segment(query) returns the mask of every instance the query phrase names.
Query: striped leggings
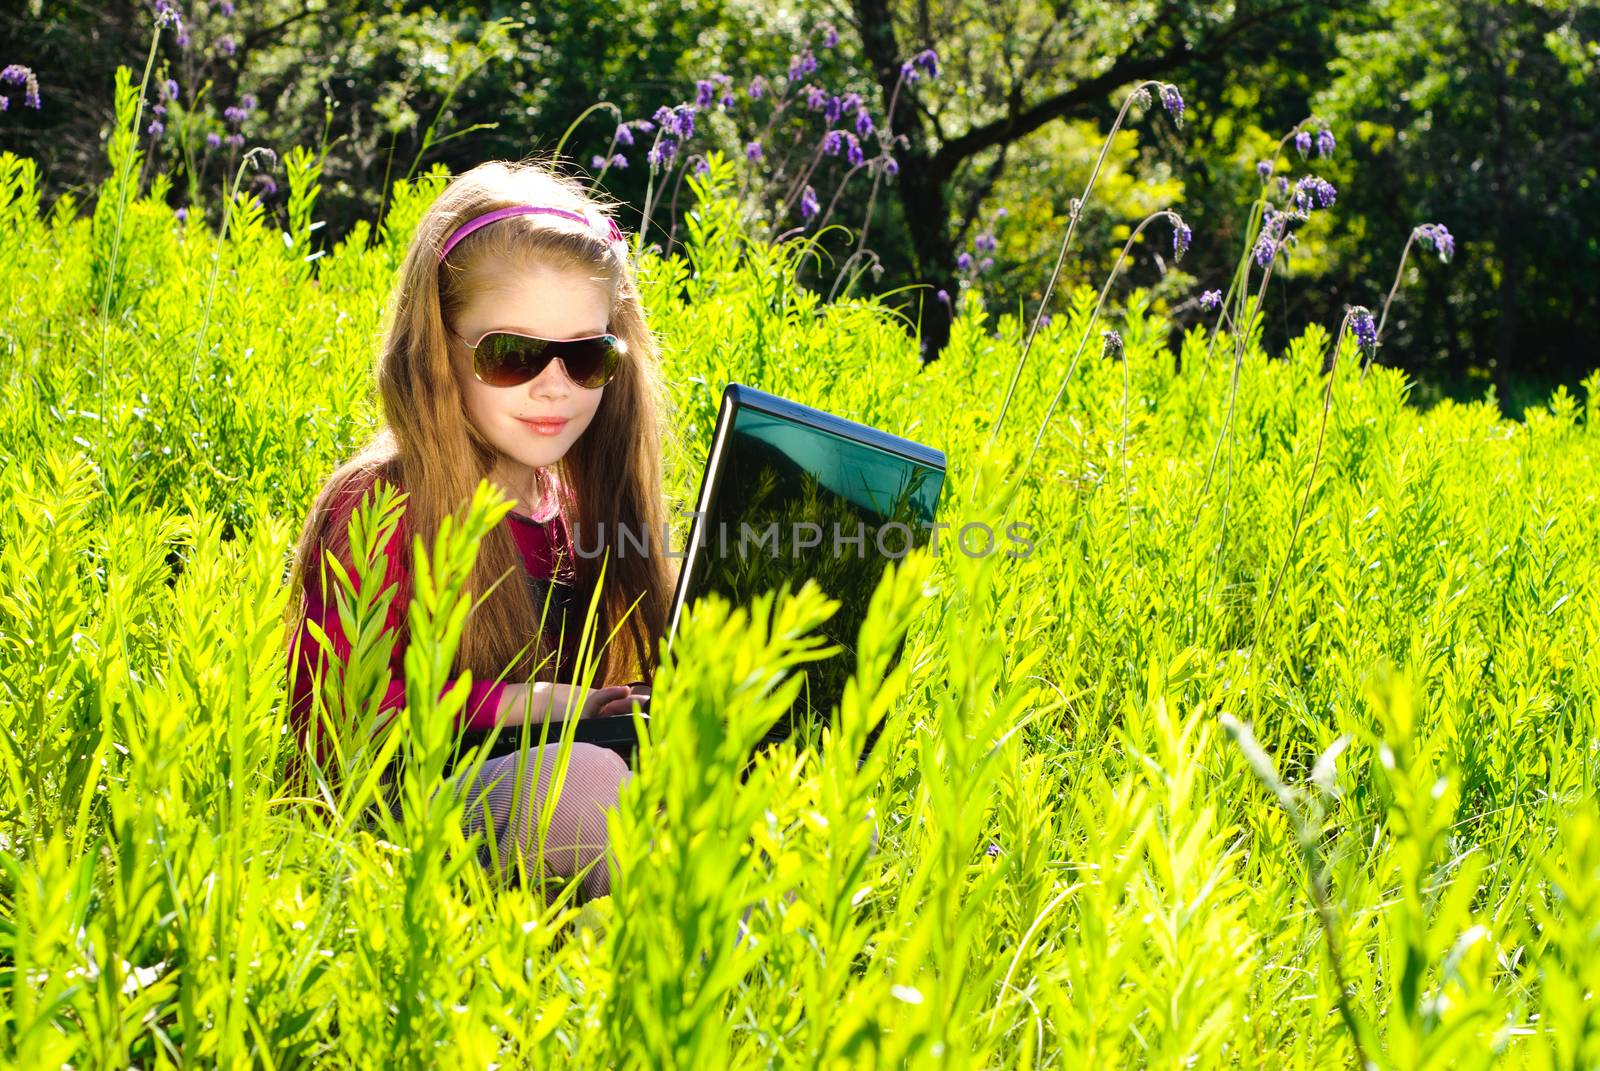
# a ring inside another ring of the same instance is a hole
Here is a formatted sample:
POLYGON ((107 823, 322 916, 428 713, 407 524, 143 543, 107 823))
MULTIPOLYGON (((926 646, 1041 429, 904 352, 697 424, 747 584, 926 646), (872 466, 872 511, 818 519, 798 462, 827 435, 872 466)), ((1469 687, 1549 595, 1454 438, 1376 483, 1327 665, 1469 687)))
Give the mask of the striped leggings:
MULTIPOLYGON (((619 753, 598 745, 574 742, 543 841, 542 870, 539 831, 541 815, 551 794, 559 744, 551 744, 484 760, 476 774, 468 768, 448 782, 464 802, 462 828, 469 841, 475 832, 486 832, 477 850, 478 863, 490 874, 505 882, 518 872, 518 858, 532 880, 547 884, 547 902, 553 899, 558 887, 579 874, 583 900, 610 895, 609 848, 605 812, 615 806, 621 789, 634 775, 619 753)), ((875 852, 879 838, 876 822, 869 841, 875 852)), ((792 903, 796 894, 790 890, 784 898, 792 903)), ((747 908, 740 929, 750 914, 747 908)))
MULTIPOLYGON (((610 875, 607 863, 608 841, 605 812, 615 806, 621 788, 634 774, 616 751, 588 743, 573 742, 561 784, 552 789, 560 744, 547 744, 484 760, 476 771, 467 766, 446 781, 463 804, 462 831, 469 840, 480 831, 486 834, 478 844, 477 860, 487 873, 505 883, 522 871, 545 888, 547 902, 553 901, 560 885, 579 874, 583 900, 610 895, 610 875), (541 844, 540 823, 553 790, 556 795, 541 844)), ((390 811, 399 818, 399 795, 388 796, 390 811)))

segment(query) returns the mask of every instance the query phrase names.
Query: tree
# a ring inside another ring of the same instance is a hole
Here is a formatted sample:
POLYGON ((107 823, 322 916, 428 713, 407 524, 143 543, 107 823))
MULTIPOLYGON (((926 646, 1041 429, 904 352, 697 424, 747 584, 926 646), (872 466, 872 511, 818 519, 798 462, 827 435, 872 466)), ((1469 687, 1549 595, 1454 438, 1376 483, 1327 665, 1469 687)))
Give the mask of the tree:
POLYGON ((1422 376, 1467 390, 1489 377, 1513 412, 1523 383, 1540 393, 1555 381, 1576 379, 1594 367, 1593 340, 1600 332, 1600 201, 1596 171, 1600 156, 1600 4, 1507 0, 1388 0, 1339 39, 1335 75, 1317 105, 1351 131, 1348 187, 1340 209, 1365 220, 1360 239, 1346 242, 1336 273, 1347 280, 1365 280, 1370 294, 1386 291, 1406 237, 1419 222, 1442 222, 1457 236, 1457 255, 1450 267, 1415 258, 1386 331, 1383 358, 1422 376))
MULTIPOLYGON (((923 2, 912 15, 894 11, 889 0, 853 0, 854 19, 867 63, 887 100, 900 78, 906 38, 914 37, 966 69, 949 80, 960 86, 982 84, 981 104, 961 119, 961 129, 947 132, 947 112, 961 106, 947 103, 936 113, 912 85, 912 107, 895 109, 894 132, 907 138, 896 188, 906 220, 926 221, 910 228, 918 276, 943 290, 954 287, 956 249, 951 204, 963 191, 969 204, 977 204, 1006 167, 1006 149, 1055 120, 1104 116, 1115 92, 1145 79, 1171 80, 1198 65, 1238 61, 1244 56, 1267 49, 1282 36, 1281 25, 1301 16, 1331 17, 1337 4, 1291 0, 1265 5, 1236 4, 1220 14, 1216 4, 1174 2, 1160 4, 1151 14, 1141 7, 1128 25, 1128 5, 1115 3, 1040 6, 1022 1, 1002 10, 996 37, 985 47, 973 47, 971 9, 951 7, 934 16, 923 2), (990 149, 1000 150, 992 165, 964 191, 953 190, 953 180, 964 165, 990 149)), ((923 306, 924 359, 934 359, 949 339, 950 312, 935 303, 923 306)))

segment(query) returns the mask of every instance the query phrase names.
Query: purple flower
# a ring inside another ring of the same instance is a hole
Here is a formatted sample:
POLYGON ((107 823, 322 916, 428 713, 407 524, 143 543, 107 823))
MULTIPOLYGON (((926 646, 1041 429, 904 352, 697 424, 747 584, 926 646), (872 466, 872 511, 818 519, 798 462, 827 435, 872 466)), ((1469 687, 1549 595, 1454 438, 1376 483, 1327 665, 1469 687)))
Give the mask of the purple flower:
POLYGON ((232 148, 242 148, 244 141, 243 135, 238 133, 234 133, 227 136, 225 140, 232 148))
POLYGON ((1351 329, 1355 336, 1362 352, 1368 360, 1372 359, 1375 355, 1378 344, 1377 329, 1370 312, 1364 307, 1357 306, 1352 310, 1351 329))
POLYGON ((1263 232, 1259 235, 1253 251, 1255 262, 1260 268, 1266 268, 1273 258, 1276 251, 1276 242, 1264 229, 1263 232))
POLYGON ((761 99, 766 88, 766 84, 765 79, 758 74, 750 83, 747 90, 748 96, 753 100, 757 100, 761 99))
POLYGON ((965 272, 970 271, 973 265, 973 259, 970 253, 964 251, 957 256, 956 264, 958 271, 965 272))
POLYGON ((831 49, 837 45, 838 41, 838 34, 833 25, 829 24, 825 29, 823 41, 823 47, 831 49))
POLYGON ((745 154, 748 161, 753 163, 762 159, 763 151, 760 141, 753 141, 748 143, 745 150, 745 154))
POLYGON ((188 217, 188 211, 186 207, 179 207, 174 214, 176 219, 180 221, 186 221, 188 217))
POLYGON ((827 95, 822 88, 813 84, 809 84, 802 89, 808 110, 815 111, 822 110, 825 105, 827 95))
POLYGON ((240 106, 247 112, 254 111, 257 107, 257 99, 253 93, 243 93, 240 99, 240 106))
POLYGON ((931 48, 923 50, 913 58, 912 63, 926 72, 929 78, 937 78, 939 73, 937 53, 931 48))
POLYGON ((653 114, 653 119, 656 124, 670 129, 674 123, 674 111, 672 107, 665 105, 659 107, 653 114))
POLYGON ((812 73, 816 70, 817 63, 810 49, 806 48, 800 55, 791 57, 791 61, 788 69, 788 79, 791 83, 796 82, 812 73))
POLYGON ((591 159, 591 170, 598 170, 607 165, 607 158, 601 155, 593 155, 591 159))
POLYGON ((936 296, 937 300, 944 304, 948 307, 950 304, 950 297, 947 290, 941 288, 937 291, 936 296))
POLYGON ((997 857, 1001 851, 1000 846, 996 843, 990 843, 986 849, 986 855, 991 858, 997 857))
POLYGON ((164 132, 164 124, 158 119, 154 119, 149 125, 146 132, 156 138, 160 138, 164 132))
POLYGON ((1334 203, 1336 192, 1335 188, 1329 183, 1317 176, 1307 176, 1296 181, 1291 200, 1300 218, 1306 218, 1314 207, 1327 207, 1334 203))
POLYGON ((1040 327, 1048 327, 1052 322, 1053 318, 1049 313, 1044 313, 1038 317, 1040 327))
POLYGON ((692 169, 696 175, 703 175, 709 171, 709 165, 704 157, 699 157, 692 169))
POLYGON ((833 156, 838 154, 843 146, 843 132, 836 130, 829 130, 822 140, 822 151, 827 155, 833 156))
POLYGON ((269 176, 263 173, 256 174, 256 182, 263 186, 265 194, 269 195, 274 194, 277 190, 277 186, 274 180, 269 176))
POLYGON ((696 100, 696 107, 705 108, 710 105, 715 94, 715 86, 711 81, 702 79, 696 82, 697 93, 696 100))
POLYGON ((801 213, 804 220, 808 221, 816 215, 820 209, 818 198, 813 188, 808 184, 804 189, 801 201, 801 213))
POLYGON ((237 106, 230 106, 225 108, 223 114, 226 121, 237 125, 242 124, 248 114, 241 108, 237 106))
POLYGON ((164 99, 176 99, 179 91, 177 82, 173 79, 168 78, 161 85, 161 91, 164 99))
POLYGON ((695 107, 685 104, 679 106, 676 110, 677 125, 676 130, 681 139, 685 140, 693 136, 694 130, 695 107))
POLYGON ((994 236, 990 232, 978 235, 974 241, 974 247, 980 252, 993 252, 997 246, 997 242, 994 236))
POLYGON ((979 261, 977 266, 980 273, 985 273, 992 269, 994 262, 993 257, 984 257, 979 261))
POLYGON ((853 168, 859 166, 865 161, 864 152, 858 139, 854 135, 846 133, 848 144, 846 152, 846 159, 853 168))
POLYGON ((624 123, 617 126, 614 136, 614 141, 618 144, 628 146, 634 145, 634 138, 627 124, 624 123))
POLYGON ((1004 219, 1008 216, 1008 210, 1004 206, 997 208, 993 218, 997 221, 1004 219))
POLYGON ((1443 262, 1448 262, 1453 258, 1455 247, 1453 236, 1443 224, 1429 223, 1418 226, 1414 232, 1417 241, 1425 247, 1435 249, 1443 262))
POLYGON ((869 111, 865 107, 857 111, 855 126, 856 132, 862 139, 873 134, 874 126, 869 111))
POLYGON ((235 6, 232 0, 221 0, 220 5, 221 12, 224 16, 231 17, 235 14, 235 6))
POLYGON ((900 70, 900 76, 903 81, 908 84, 914 83, 920 79, 920 73, 912 62, 908 60, 902 63, 900 70))
POLYGON ((837 123, 842 113, 842 101, 837 95, 833 95, 828 101, 824 109, 825 120, 830 127, 837 123))
POLYGON ((172 25, 182 30, 182 17, 169 0, 155 0, 153 7, 156 18, 156 26, 160 28, 172 25))
POLYGON ((188 27, 183 27, 178 32, 176 39, 176 44, 183 49, 187 49, 191 42, 188 27))
POLYGON ((1287 176, 1279 176, 1278 181, 1278 191, 1280 196, 1287 196, 1290 188, 1290 184, 1287 176))
POLYGON ((1222 302, 1222 294, 1220 290, 1209 290, 1202 293, 1199 299, 1199 303, 1202 309, 1206 311, 1214 311, 1219 308, 1222 302))
POLYGON ((621 152, 613 155, 610 162, 610 166, 619 169, 626 169, 628 165, 627 159, 621 152))
POLYGON ((222 142, 221 136, 214 132, 209 132, 206 136, 206 142, 208 147, 212 149, 219 148, 222 142))
POLYGON ((633 127, 643 133, 649 133, 655 130, 656 124, 647 119, 637 119, 632 122, 633 127))
POLYGON ((1176 125, 1181 129, 1185 108, 1184 102, 1177 87, 1171 84, 1162 84, 1160 88, 1160 95, 1161 101, 1176 125))
POLYGON ((733 108, 736 102, 734 96, 731 91, 724 91, 718 102, 719 106, 726 110, 733 108))
POLYGON ((898 161, 891 157, 887 157, 884 164, 884 172, 887 176, 892 177, 897 176, 899 169, 898 161))
POLYGON ((1316 143, 1318 156, 1326 157, 1332 155, 1336 144, 1334 136, 1330 129, 1324 128, 1317 134, 1316 143))
MULTIPOLYGON (((39 111, 41 107, 37 78, 31 68, 20 64, 10 64, 0 71, 0 82, 24 87, 24 105, 39 111)), ((9 104, 8 98, 0 95, 0 110, 4 110, 9 104)))
POLYGON ((157 116, 164 116, 167 111, 165 105, 157 103, 152 106, 152 112, 157 116))
POLYGON ((1121 360, 1124 350, 1124 343, 1120 333, 1114 330, 1109 329, 1102 332, 1103 344, 1102 358, 1106 359, 1121 360))
POLYGON ((1260 160, 1256 166, 1257 173, 1264 183, 1270 178, 1273 170, 1273 165, 1271 161, 1265 160, 1260 160))
POLYGON ((1192 233, 1188 225, 1174 214, 1173 219, 1174 228, 1173 237, 1173 254, 1175 262, 1180 262, 1184 254, 1189 247, 1192 239, 1192 233))
POLYGON ((860 109, 863 105, 862 99, 858 93, 850 92, 845 95, 842 99, 842 109, 847 112, 860 109))
POLYGON ((1313 141, 1311 133, 1305 130, 1300 130, 1295 134, 1294 143, 1297 151, 1303 159, 1307 157, 1312 148, 1313 141))

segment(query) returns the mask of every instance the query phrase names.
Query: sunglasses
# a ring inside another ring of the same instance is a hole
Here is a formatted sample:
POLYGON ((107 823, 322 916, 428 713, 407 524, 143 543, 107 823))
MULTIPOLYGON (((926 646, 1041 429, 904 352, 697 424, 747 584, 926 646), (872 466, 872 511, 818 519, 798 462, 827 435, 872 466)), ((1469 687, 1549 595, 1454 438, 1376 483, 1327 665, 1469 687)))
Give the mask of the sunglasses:
POLYGON ((489 386, 506 387, 524 384, 539 376, 552 360, 559 360, 563 371, 574 384, 585 389, 598 389, 613 380, 627 344, 617 336, 606 334, 563 340, 554 340, 502 330, 488 331, 475 342, 469 342, 452 330, 452 334, 472 351, 474 375, 489 386))

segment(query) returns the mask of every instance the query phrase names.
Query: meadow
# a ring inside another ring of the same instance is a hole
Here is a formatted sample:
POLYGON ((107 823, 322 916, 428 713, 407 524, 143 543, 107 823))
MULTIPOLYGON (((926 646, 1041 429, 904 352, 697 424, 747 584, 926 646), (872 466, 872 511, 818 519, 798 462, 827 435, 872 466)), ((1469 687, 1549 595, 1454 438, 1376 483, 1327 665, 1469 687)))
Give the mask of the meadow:
MULTIPOLYGON (((447 807, 409 798, 405 823, 368 823, 350 798, 287 795, 283 620, 289 548, 320 481, 377 425, 370 375, 387 291, 416 219, 447 176, 440 167, 395 184, 383 221, 315 252, 316 161, 292 150, 288 232, 239 195, 222 236, 133 185, 138 148, 114 134, 110 183, 88 204, 41 205, 33 161, 0 154, 0 320, 5 398, 0 437, 0 1054, 15 1067, 305 1067, 1592 1067, 1600 1065, 1600 726, 1597 375, 1509 422, 1491 400, 1416 409, 1404 375, 1361 357, 1346 326, 1309 324, 1285 353, 1263 353, 1255 332, 1170 334, 1141 291, 1121 293, 1110 322, 1093 323, 1094 291, 1060 292, 1020 366, 1030 324, 964 301, 941 359, 923 368, 915 339, 872 297, 826 303, 794 282, 806 243, 751 240, 724 159, 688 179, 681 254, 640 253, 639 276, 674 396, 668 486, 674 507, 693 496, 722 385, 739 381, 937 446, 950 460, 940 514, 957 523, 1032 524, 1030 555, 916 554, 897 564, 877 593, 829 750, 777 749, 741 782, 738 759, 789 697, 831 604, 812 587, 696 615, 655 684, 658 725, 616 816, 614 896, 576 907, 489 885, 470 862, 447 807), (859 770, 848 745, 881 717, 885 737, 859 770)), ((448 703, 435 698, 466 608, 458 593, 478 536, 508 505, 482 492, 429 554, 436 586, 413 604, 406 753, 426 772, 442 760, 448 703)), ((381 657, 351 667, 348 690, 369 695, 381 657)), ((378 649, 368 605, 356 650, 378 649)))

